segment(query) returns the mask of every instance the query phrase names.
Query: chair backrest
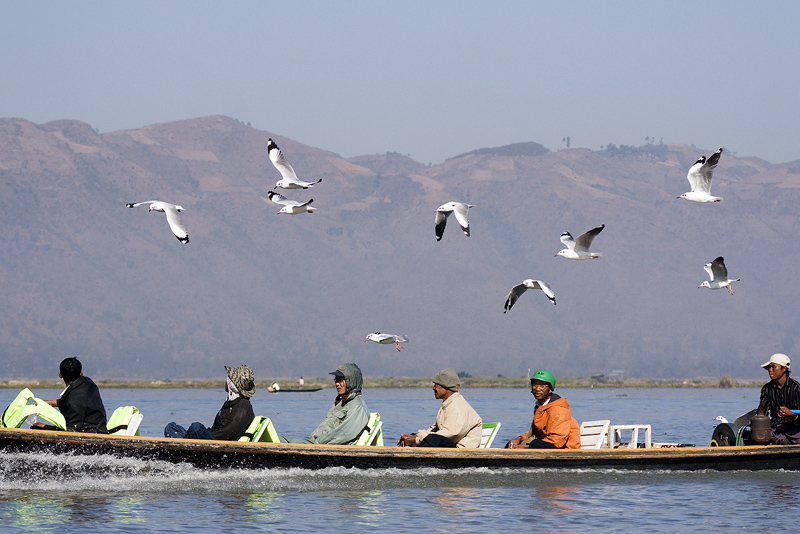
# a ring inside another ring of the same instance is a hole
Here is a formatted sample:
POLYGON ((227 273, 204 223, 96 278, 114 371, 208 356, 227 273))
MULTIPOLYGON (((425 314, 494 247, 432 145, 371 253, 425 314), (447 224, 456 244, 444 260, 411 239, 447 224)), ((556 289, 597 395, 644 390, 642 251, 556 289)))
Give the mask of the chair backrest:
POLYGON ((597 421, 587 421, 582 423, 580 427, 581 437, 581 448, 586 449, 597 449, 601 448, 607 439, 610 420, 599 420, 597 421))
POLYGON ((271 419, 263 416, 256 416, 249 426, 245 433, 240 437, 238 441, 247 442, 261 442, 276 443, 280 441, 271 419))
POLYGON ((494 440, 498 431, 501 426, 501 422, 494 422, 490 423, 483 423, 482 428, 482 435, 481 442, 479 448, 490 448, 492 443, 494 440))
POLYGON ((383 446, 382 426, 382 422, 380 419, 380 414, 377 412, 372 412, 368 421, 367 426, 361 434, 355 444, 365 446, 383 446))
POLYGON ((138 430, 142 417, 137 408, 133 406, 122 406, 115 410, 107 421, 107 425, 108 433, 112 435, 139 435, 138 430))
POLYGON ((126 435, 131 436, 139 436, 140 434, 139 430, 140 424, 143 418, 143 414, 140 412, 133 414, 129 423, 126 435))
POLYGON ((30 389, 24 388, 10 404, 2 414, 0 418, 0 426, 10 428, 19 428, 30 415, 36 415, 41 417, 53 425, 65 431, 66 425, 65 420, 62 414, 56 409, 52 407, 42 400, 35 397, 30 389), (33 404, 28 403, 33 400, 33 404))

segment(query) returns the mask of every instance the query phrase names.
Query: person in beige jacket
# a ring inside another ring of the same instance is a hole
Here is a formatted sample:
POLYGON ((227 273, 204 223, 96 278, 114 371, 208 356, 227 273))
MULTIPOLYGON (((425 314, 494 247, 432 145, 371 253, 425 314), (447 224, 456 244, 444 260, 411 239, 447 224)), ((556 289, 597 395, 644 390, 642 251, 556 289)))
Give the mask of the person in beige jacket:
POLYGON ((403 446, 465 448, 476 448, 480 446, 482 434, 482 419, 458 391, 460 383, 457 373, 452 369, 448 368, 440 371, 433 379, 433 391, 436 399, 441 399, 442 403, 436 418, 436 423, 427 429, 421 429, 415 434, 402 434, 397 444, 403 446))

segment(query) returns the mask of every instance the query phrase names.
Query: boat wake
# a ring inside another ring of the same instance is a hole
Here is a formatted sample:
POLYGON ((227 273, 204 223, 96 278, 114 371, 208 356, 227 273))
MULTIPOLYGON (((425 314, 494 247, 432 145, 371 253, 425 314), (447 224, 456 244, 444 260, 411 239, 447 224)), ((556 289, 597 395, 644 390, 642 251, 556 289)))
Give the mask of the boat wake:
POLYGON ((501 469, 473 468, 453 469, 423 468, 408 470, 390 468, 360 469, 337 467, 315 470, 294 468, 278 469, 199 469, 189 464, 100 455, 0 452, 0 491, 22 490, 57 491, 64 489, 111 492, 210 491, 283 491, 360 490, 415 487, 522 487, 545 484, 606 484, 616 479, 626 485, 646 483, 652 476, 681 477, 713 477, 718 475, 706 472, 679 472, 627 471, 591 469, 558 470, 550 469, 501 469))

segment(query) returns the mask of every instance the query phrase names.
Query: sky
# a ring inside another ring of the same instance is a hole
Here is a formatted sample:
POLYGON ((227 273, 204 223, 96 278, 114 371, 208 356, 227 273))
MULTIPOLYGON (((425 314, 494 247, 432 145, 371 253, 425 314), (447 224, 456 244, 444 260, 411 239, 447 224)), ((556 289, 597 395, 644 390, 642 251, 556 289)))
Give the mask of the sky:
POLYGON ((642 145, 648 141, 690 144, 707 151, 721 147, 738 156, 756 156, 777 164, 800 159, 800 1, 534 2, 307 1, 303 2, 115 1, 49 2, 4 0, 0 5, 0 117, 24 118, 38 124, 58 119, 78 119, 103 132, 212 115, 226 115, 263 130, 348 157, 397 151, 423 163, 435 163, 475 149, 535 140, 553 151, 570 146, 596 150, 608 144, 642 145))

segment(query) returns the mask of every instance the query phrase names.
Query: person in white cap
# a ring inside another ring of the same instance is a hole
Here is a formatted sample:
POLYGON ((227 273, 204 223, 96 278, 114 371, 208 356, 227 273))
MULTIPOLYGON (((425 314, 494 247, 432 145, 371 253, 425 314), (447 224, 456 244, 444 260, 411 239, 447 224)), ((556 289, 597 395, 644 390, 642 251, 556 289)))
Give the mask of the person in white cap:
POLYGON ((800 411, 800 383, 790 377, 790 358, 784 354, 777 353, 771 356, 769 360, 761 366, 768 371, 771 380, 762 387, 757 415, 769 415, 771 420, 772 434, 771 443, 782 444, 800 444, 800 415, 794 411, 800 411))

